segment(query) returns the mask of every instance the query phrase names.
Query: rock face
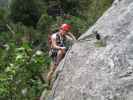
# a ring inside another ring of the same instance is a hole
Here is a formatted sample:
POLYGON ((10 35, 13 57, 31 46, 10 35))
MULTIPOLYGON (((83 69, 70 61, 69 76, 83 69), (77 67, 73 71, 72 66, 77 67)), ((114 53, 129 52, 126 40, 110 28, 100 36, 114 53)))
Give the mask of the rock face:
POLYGON ((60 73, 54 83, 52 91, 53 93, 54 100, 133 100, 133 0, 116 0, 112 5, 109 10, 105 12, 103 16, 97 21, 95 25, 90 28, 87 32, 80 37, 78 41, 74 43, 74 44, 68 53, 65 58, 60 64, 57 70, 60 73), (101 41, 107 45, 105 46, 97 46, 97 41, 93 32, 94 30, 98 31, 101 37, 101 41))

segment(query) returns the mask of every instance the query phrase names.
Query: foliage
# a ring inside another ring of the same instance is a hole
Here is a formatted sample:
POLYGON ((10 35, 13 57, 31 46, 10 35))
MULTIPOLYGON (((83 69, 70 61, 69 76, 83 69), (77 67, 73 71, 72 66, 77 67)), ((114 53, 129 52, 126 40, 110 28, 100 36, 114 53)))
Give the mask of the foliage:
POLYGON ((4 31, 8 29, 6 29, 6 24, 8 20, 7 16, 8 18, 8 13, 5 9, 1 8, 0 9, 0 31, 4 31))
POLYGON ((4 20, 5 12, 5 10, 1 8, 0 11, 0 20, 4 20))
POLYGON ((30 100, 35 100, 36 97, 40 95, 41 91, 46 87, 43 86, 45 86, 44 82, 47 83, 44 81, 40 78, 40 73, 41 73, 49 67, 47 67, 50 63, 50 61, 48 57, 47 58, 47 54, 39 50, 35 51, 31 49, 31 48, 27 43, 23 43, 21 46, 17 47, 12 43, 6 45, 8 45, 8 48, 4 49, 0 49, 1 52, 0 53, 1 56, 0 61, 1 62, 0 67, 0 98, 5 98, 6 100, 30 100), (7 98, 8 96, 8 99, 7 98))
POLYGON ((49 16, 45 13, 46 14, 42 14, 37 24, 37 29, 43 32, 47 32, 45 33, 49 32, 49 29, 51 25, 53 20, 51 16, 49 16))
POLYGON ((29 26, 33 26, 35 27, 37 22, 38 22, 39 19, 41 15, 41 11, 40 13, 39 10, 40 5, 38 5, 37 0, 13 0, 12 4, 11 5, 11 12, 10 16, 12 20, 16 23, 17 22, 21 22, 25 25, 29 26))

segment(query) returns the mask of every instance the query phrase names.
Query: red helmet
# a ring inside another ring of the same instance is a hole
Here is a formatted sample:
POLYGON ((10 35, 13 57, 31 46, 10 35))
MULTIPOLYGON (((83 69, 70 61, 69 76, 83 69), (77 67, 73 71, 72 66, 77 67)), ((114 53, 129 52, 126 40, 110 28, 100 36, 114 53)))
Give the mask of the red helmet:
POLYGON ((68 24, 63 24, 60 26, 60 30, 61 29, 65 31, 69 31, 71 28, 72 27, 68 24))

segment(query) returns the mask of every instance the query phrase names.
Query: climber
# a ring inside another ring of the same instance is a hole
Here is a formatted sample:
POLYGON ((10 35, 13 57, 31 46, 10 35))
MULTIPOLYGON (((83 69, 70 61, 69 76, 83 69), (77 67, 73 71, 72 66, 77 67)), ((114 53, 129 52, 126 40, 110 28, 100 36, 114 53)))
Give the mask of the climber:
POLYGON ((59 63, 63 58, 64 57, 67 50, 67 48, 66 48, 64 43, 65 41, 65 39, 70 39, 68 40, 72 39, 70 40, 76 40, 75 36, 70 32, 69 32, 71 28, 72 27, 68 24, 62 24, 59 29, 59 31, 51 35, 51 44, 50 55, 52 58, 52 63, 51 68, 47 76, 48 81, 50 82, 52 78, 52 76, 57 67, 59 63))

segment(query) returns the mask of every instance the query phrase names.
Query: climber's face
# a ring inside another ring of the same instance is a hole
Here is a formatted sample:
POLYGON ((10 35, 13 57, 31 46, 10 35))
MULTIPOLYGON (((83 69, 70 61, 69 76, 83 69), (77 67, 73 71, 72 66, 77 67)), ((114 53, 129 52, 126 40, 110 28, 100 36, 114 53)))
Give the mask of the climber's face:
POLYGON ((61 35, 64 36, 67 34, 67 31, 66 31, 62 29, 59 30, 61 35))

